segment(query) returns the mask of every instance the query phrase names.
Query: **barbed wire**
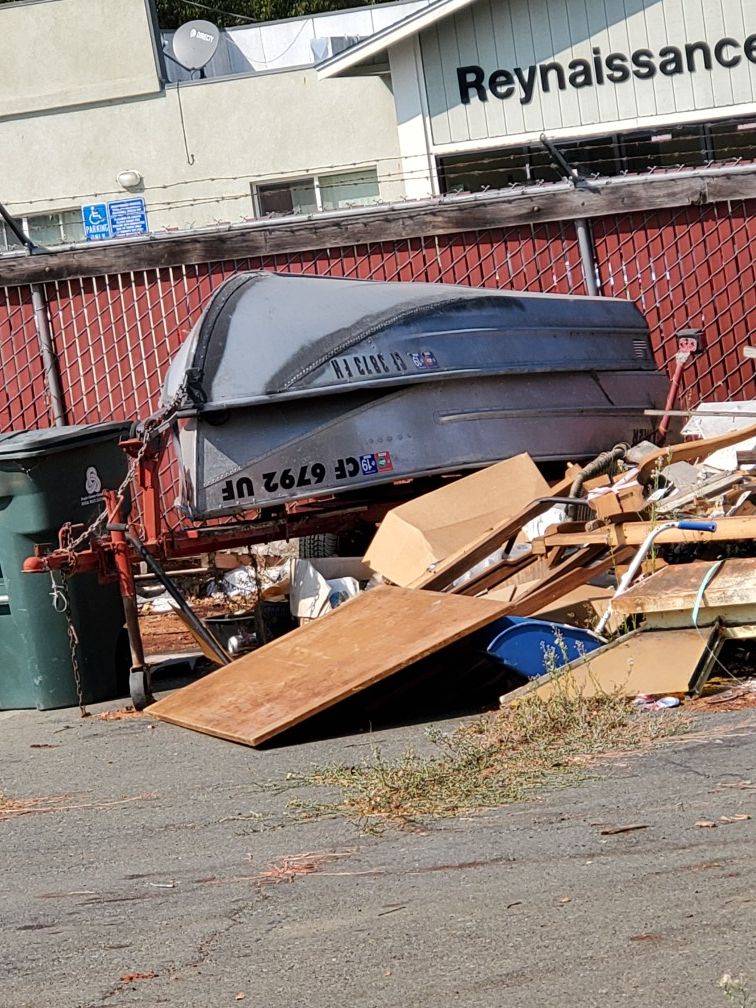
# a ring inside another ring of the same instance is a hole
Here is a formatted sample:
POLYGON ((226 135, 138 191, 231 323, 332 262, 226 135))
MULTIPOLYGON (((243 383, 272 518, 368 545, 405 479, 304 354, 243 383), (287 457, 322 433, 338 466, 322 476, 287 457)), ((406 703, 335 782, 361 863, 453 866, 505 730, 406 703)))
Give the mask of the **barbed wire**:
MULTIPOLYGON (((379 159, 370 165, 360 162, 317 169, 289 179, 276 175, 233 175, 149 187, 152 193, 214 181, 250 183, 245 191, 210 193, 147 202, 148 214, 162 214, 214 206, 221 212, 244 201, 251 212, 233 213, 234 221, 210 215, 211 220, 182 220, 151 229, 151 233, 180 229, 282 218, 402 202, 402 198, 385 191, 390 186, 406 185, 428 177, 427 163, 416 169, 378 172, 379 164, 391 161, 396 166, 397 157, 379 159), (269 205, 279 191, 292 205, 277 209, 269 205), (366 185, 374 184, 375 192, 363 192, 366 185)), ((719 132, 716 139, 721 152, 728 150, 726 141, 737 138, 739 151, 728 158, 708 157, 701 136, 675 136, 673 131, 616 138, 595 138, 590 141, 563 142, 558 148, 588 181, 667 174, 694 169, 722 169, 756 163, 756 132, 733 129, 719 132)), ((441 198, 464 194, 508 192, 563 182, 547 151, 533 144, 515 149, 473 152, 437 157, 437 169, 442 190, 441 198)), ((81 206, 48 211, 38 216, 46 221, 37 231, 38 241, 42 232, 59 230, 60 238, 46 234, 42 244, 64 244, 83 240, 83 225, 75 220, 63 221, 63 215, 79 212, 81 206)), ((0 225, 0 250, 19 247, 0 225)), ((58 200, 80 201, 91 196, 72 196, 58 200)), ((35 217, 27 211, 23 216, 33 225, 35 217)), ((412 203, 413 198, 405 196, 403 202, 412 203)))
MULTIPOLYGON (((723 123, 692 124, 684 127, 666 127, 623 134, 608 134, 583 140, 575 139, 555 140, 554 144, 570 162, 585 167, 585 156, 614 147, 613 156, 593 158, 593 167, 644 158, 629 151, 634 146, 656 146, 660 156, 673 156, 672 150, 664 146, 686 140, 686 146, 674 146, 674 157, 678 162, 665 167, 704 167, 738 159, 756 159, 756 121, 739 124, 749 126, 751 130, 738 129, 738 122, 727 121, 723 123), (733 149, 744 148, 745 152, 726 156, 727 139, 740 141, 733 149), (720 130, 722 125, 731 126, 727 131, 720 130), (718 147, 721 156, 706 157, 716 153, 718 147), (701 158, 694 163, 694 156, 701 158)), ((139 192, 154 193, 203 184, 248 181, 258 186, 308 177, 332 175, 371 169, 401 162, 399 153, 376 158, 306 166, 288 172, 274 171, 201 176, 153 185, 145 185, 139 192)), ((436 154, 435 159, 440 169, 447 172, 469 166, 469 173, 481 175, 512 160, 530 163, 535 159, 556 174, 547 151, 535 141, 512 148, 436 154)), ((103 190, 91 192, 4 202, 9 209, 65 202, 77 202, 112 196, 127 198, 135 194, 118 190, 103 190)), ((379 172, 379 180, 407 180, 428 175, 427 154, 419 153, 416 159, 427 162, 416 169, 379 172)), ((604 175, 591 169, 588 174, 604 175)), ((617 174, 632 170, 619 168, 617 174)))

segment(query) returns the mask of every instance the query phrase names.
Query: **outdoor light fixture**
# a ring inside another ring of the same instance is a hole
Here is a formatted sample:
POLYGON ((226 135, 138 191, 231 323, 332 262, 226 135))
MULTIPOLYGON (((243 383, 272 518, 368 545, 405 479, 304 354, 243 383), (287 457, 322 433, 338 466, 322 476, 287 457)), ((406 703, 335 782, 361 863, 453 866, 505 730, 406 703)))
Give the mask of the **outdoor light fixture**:
POLYGON ((116 180, 121 187, 125 189, 131 189, 139 186, 143 179, 142 175, 139 171, 131 169, 133 170, 126 170, 119 173, 116 180))

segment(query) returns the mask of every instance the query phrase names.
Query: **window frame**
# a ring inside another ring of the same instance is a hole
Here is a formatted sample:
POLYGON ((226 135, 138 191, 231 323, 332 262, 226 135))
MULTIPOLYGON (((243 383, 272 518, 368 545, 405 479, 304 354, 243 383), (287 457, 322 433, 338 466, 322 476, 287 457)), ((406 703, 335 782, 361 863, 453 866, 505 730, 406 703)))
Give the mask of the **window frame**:
MULTIPOLYGON (((260 195, 263 190, 287 186, 292 187, 304 183, 311 183, 314 190, 316 209, 313 213, 334 212, 344 208, 336 208, 336 210, 324 210, 322 188, 329 178, 337 178, 349 175, 366 175, 373 172, 376 188, 376 203, 380 202, 380 181, 376 164, 372 164, 359 168, 352 168, 345 170, 332 170, 268 181, 251 183, 254 215, 258 219, 264 220, 277 215, 263 213, 260 195)), ((295 211, 290 215, 295 216, 299 213, 295 211)), ((373 204, 358 204, 361 206, 373 204)), ((279 216, 288 216, 286 213, 279 216)))

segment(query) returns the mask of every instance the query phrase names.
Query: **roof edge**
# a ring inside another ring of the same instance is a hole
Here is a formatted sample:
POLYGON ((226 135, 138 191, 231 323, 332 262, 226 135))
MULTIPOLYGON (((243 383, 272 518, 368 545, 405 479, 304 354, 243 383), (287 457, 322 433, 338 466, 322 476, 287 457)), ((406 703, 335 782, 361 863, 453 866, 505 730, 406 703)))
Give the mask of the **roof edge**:
POLYGON ((384 51, 397 43, 415 35, 426 28, 472 4, 476 0, 437 0, 433 4, 383 29, 353 46, 315 66, 319 79, 326 79, 342 75, 352 68, 384 51))

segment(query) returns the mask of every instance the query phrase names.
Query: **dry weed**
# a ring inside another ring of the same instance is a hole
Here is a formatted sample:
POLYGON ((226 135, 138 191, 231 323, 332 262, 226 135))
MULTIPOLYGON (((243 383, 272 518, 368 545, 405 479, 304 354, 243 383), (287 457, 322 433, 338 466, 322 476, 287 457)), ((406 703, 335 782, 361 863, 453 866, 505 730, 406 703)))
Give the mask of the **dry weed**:
POLYGON ((293 803, 303 816, 338 814, 361 821, 366 827, 406 823, 418 818, 439 818, 520 801, 545 785, 565 784, 586 774, 586 767, 604 754, 645 748, 664 738, 686 732, 692 720, 682 712, 638 713, 622 695, 587 696, 558 688, 546 701, 534 696, 490 716, 484 717, 449 734, 435 731, 429 733, 438 753, 424 758, 410 750, 396 760, 385 760, 377 748, 365 764, 328 766, 296 780, 296 784, 336 789, 333 801, 320 803, 293 803))

